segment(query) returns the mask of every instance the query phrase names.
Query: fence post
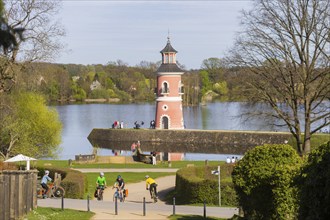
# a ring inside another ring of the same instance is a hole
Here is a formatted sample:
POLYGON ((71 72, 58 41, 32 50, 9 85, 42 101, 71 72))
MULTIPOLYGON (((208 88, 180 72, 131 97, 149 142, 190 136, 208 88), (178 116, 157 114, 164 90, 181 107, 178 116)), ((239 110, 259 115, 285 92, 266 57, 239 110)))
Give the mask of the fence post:
POLYGON ((64 196, 62 194, 61 201, 61 209, 64 210, 64 196))
POLYGON ((145 197, 143 197, 143 216, 146 216, 146 206, 145 197))
POLYGON ((87 211, 90 212, 90 199, 88 194, 87 197, 87 211))
POLYGON ((118 205, 117 196, 115 199, 115 215, 118 215, 118 205))
POLYGON ((173 215, 175 215, 175 197, 173 197, 173 215))
POLYGON ((203 217, 206 218, 206 201, 204 199, 204 206, 203 213, 203 217))

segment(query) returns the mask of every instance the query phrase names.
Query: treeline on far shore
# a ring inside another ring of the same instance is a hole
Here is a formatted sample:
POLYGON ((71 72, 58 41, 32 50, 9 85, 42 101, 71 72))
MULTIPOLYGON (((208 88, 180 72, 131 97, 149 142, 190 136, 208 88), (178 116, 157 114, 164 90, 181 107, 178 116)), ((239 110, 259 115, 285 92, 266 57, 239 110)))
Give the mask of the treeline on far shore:
MULTIPOLYGON (((40 63, 29 63, 18 73, 17 82, 15 86, 16 89, 38 92, 44 95, 49 102, 131 102, 137 101, 148 102, 155 100, 155 90, 157 86, 157 78, 156 73, 160 63, 142 62, 134 67, 129 66, 120 60, 116 62, 110 62, 105 65, 98 64, 94 65, 66 64, 40 63)), ((239 92, 242 86, 241 81, 242 70, 237 68, 224 68, 219 58, 211 58, 203 62, 214 62, 218 65, 209 66, 204 64, 200 70, 185 70, 184 66, 178 65, 186 72, 182 77, 184 92, 183 97, 183 105, 196 105, 202 102, 216 99, 220 99, 224 101, 232 101, 243 100, 242 96, 239 92)))

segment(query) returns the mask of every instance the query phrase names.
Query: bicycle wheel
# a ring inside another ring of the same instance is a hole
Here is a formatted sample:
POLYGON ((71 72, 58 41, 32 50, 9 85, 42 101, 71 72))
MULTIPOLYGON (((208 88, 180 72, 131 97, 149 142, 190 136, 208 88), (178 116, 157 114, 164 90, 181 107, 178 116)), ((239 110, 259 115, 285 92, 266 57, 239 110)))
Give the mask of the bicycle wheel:
POLYGON ((104 190, 100 189, 98 197, 98 200, 103 200, 103 191, 104 190))
POLYGON ((157 202, 157 198, 155 194, 155 189, 153 188, 151 192, 151 196, 154 201, 155 204, 157 202))
POLYGON ((124 202, 124 197, 122 192, 119 192, 119 196, 120 202, 124 202))
POLYGON ((61 197, 65 195, 65 191, 62 187, 58 186, 58 188, 57 186, 54 192, 54 196, 57 197, 61 197))
POLYGON ((124 202, 126 197, 125 194, 125 192, 123 190, 122 197, 122 202, 124 202))
POLYGON ((118 192, 115 192, 113 196, 113 200, 114 202, 117 197, 118 199, 118 192))

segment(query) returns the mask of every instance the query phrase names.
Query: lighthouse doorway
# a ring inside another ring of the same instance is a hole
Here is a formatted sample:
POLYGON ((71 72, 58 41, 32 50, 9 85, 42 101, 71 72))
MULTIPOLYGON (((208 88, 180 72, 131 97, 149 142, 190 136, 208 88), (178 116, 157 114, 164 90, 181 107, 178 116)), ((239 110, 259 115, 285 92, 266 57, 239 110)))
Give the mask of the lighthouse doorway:
POLYGON ((168 117, 164 116, 163 118, 162 116, 162 129, 169 129, 168 122, 169 121, 168 117))

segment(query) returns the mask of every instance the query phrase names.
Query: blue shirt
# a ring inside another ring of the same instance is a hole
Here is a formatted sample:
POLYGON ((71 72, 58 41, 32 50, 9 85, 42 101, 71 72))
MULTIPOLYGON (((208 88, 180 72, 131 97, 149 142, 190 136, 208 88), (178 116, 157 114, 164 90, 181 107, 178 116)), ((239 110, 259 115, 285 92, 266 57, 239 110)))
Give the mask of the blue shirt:
POLYGON ((48 175, 44 175, 41 181, 41 185, 43 183, 47 184, 48 181, 52 181, 52 180, 48 175))

